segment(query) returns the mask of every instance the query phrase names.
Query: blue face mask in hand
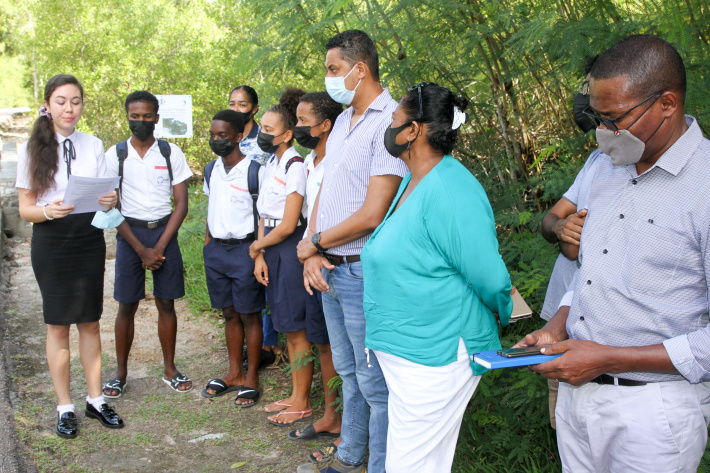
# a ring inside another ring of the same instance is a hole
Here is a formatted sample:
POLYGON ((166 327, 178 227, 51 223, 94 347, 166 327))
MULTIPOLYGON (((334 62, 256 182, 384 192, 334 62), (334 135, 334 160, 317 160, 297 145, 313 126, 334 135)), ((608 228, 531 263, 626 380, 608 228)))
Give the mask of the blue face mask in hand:
POLYGON ((100 211, 96 213, 93 219, 91 224, 95 227, 101 229, 107 229, 114 228, 120 225, 124 220, 124 218, 117 208, 115 208, 107 212, 100 211))

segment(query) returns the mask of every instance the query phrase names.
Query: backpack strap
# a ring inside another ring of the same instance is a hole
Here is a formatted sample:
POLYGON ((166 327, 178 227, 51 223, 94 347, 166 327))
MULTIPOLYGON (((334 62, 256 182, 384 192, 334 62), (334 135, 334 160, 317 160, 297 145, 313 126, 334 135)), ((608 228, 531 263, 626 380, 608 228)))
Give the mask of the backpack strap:
POLYGON ((259 220, 259 216, 257 208, 257 202, 259 194, 259 172, 261 165, 258 161, 252 160, 250 161, 248 169, 248 189, 253 201, 253 207, 254 229, 255 238, 258 237, 259 220))
POLYGON ((123 172, 124 162, 127 156, 127 141, 122 141, 116 145, 116 151, 118 159, 118 165, 119 187, 119 200, 122 196, 122 192, 123 172))
MULTIPOLYGON (((304 159, 300 156, 294 156, 286 163, 285 172, 287 174, 289 170, 291 165, 295 162, 297 162, 304 163, 304 159)), ((300 212, 299 216, 299 220, 301 224, 305 226, 307 223, 306 218, 300 212)))
POLYGON ((210 188, 210 184, 211 176, 216 160, 212 160, 206 164, 203 174, 205 182, 206 182, 208 189, 210 188))
POLYGON ((158 139, 158 145, 161 153, 166 161, 170 182, 170 186, 172 187, 173 180, 173 176, 171 162, 170 157, 171 153, 171 149, 169 143, 164 140, 158 139))

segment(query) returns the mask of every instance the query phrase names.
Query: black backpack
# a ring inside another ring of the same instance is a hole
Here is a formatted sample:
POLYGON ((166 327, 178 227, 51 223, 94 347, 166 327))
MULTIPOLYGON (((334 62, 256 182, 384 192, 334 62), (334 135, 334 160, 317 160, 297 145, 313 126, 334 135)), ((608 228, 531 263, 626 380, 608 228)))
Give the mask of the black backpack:
MULTIPOLYGON (((116 150, 118 158, 118 175, 120 179, 119 184, 119 193, 122 193, 123 169, 124 162, 127 157, 127 141, 122 141, 116 145, 116 150)), ((172 168, 170 159, 171 149, 168 142, 163 140, 158 139, 158 145, 161 153, 166 160, 168 173, 169 174, 170 184, 172 187, 173 177, 172 168)))
MULTIPOLYGON (((251 195, 253 203, 254 231, 255 237, 258 233, 259 223, 259 217, 257 209, 257 201, 259 193, 259 181, 258 176, 261 165, 259 162, 252 160, 249 164, 247 177, 248 185, 248 190, 251 195)), ((208 188, 210 187, 211 176, 216 160, 209 161, 204 169, 204 178, 208 188)))

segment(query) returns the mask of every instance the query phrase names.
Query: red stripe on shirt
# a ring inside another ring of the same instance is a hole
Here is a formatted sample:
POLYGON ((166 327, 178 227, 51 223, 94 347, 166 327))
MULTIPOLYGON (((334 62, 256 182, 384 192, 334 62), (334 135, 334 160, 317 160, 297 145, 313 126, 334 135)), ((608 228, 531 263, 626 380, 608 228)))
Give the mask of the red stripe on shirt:
POLYGON ((236 186, 232 184, 230 184, 231 187, 239 191, 245 192, 249 192, 247 191, 249 190, 241 188, 236 186))
POLYGON ((281 184, 285 186, 286 184, 286 182, 276 177, 274 177, 275 180, 281 184))
POLYGON ((167 170, 169 168, 166 166, 155 166, 155 169, 167 170))

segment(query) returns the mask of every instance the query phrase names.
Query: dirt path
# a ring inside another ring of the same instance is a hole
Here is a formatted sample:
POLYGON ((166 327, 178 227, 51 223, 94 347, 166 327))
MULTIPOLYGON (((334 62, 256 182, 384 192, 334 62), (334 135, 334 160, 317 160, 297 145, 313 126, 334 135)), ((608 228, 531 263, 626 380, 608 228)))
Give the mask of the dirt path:
MULTIPOLYGON (((266 422, 267 415, 260 407, 242 410, 236 409, 231 394, 213 401, 205 399, 199 394, 209 378, 225 374, 226 351, 220 320, 210 315, 191 315, 184 301, 177 302, 179 324, 176 365, 196 383, 193 391, 186 394, 176 394, 162 382, 162 356, 157 334, 157 314, 152 299, 141 304, 136 319, 135 339, 129 363, 128 387, 123 398, 111 402, 126 421, 126 428, 114 431, 101 427, 98 422, 84 419, 83 410, 86 387, 78 351, 78 335, 74 327, 71 334, 72 397, 77 408, 80 432, 75 440, 62 440, 54 434, 56 400, 45 358, 45 327, 42 321, 41 299, 30 264, 29 240, 10 239, 7 246, 11 249, 9 298, 4 315, 14 368, 9 374, 15 380, 18 393, 14 401, 18 431, 27 451, 39 470, 51 472, 66 471, 159 472, 175 470, 193 472, 234 471, 292 473, 320 443, 292 442, 285 437, 291 428, 275 427, 266 422)), ((104 381, 113 374, 115 367, 113 328, 117 304, 112 298, 114 271, 113 260, 107 260, 102 324, 103 364, 104 381)), ((281 371, 262 370, 260 376, 264 392, 260 406, 286 396, 290 381, 281 371)), ((319 379, 314 382, 314 417, 322 413, 324 403, 319 379)))

